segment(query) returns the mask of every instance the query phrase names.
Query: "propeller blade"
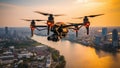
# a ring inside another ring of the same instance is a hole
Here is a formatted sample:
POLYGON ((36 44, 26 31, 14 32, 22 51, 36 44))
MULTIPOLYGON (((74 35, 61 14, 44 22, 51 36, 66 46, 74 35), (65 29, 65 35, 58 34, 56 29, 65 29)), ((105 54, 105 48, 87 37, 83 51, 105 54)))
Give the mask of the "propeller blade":
MULTIPOLYGON (((105 14, 97 14, 95 15, 90 15, 86 17, 94 17, 103 15, 105 14)), ((76 18, 72 18, 75 19, 81 19, 85 17, 78 17, 76 18)))
POLYGON ((47 13, 46 13, 38 11, 33 11, 36 13, 38 13, 46 16, 51 14, 47 13))
POLYGON ((54 15, 53 13, 53 16, 66 16, 63 14, 58 14, 54 15))
POLYGON ((100 16, 105 14, 98 14, 96 15, 90 15, 86 17, 95 17, 100 16))
POLYGON ((76 18, 72 18, 75 19, 82 19, 84 17, 78 17, 76 18))
POLYGON ((35 19, 35 21, 47 21, 45 20, 35 19))
POLYGON ((48 21, 46 20, 35 19, 30 19, 32 20, 28 19, 22 19, 20 20, 29 21, 33 21, 31 20, 38 21, 48 21))
POLYGON ((46 16, 50 15, 57 16, 64 16, 64 14, 56 14, 46 13, 38 11, 33 11, 36 13, 38 13, 46 16))
POLYGON ((22 19, 21 20, 27 21, 31 21, 33 20, 26 19, 22 19))

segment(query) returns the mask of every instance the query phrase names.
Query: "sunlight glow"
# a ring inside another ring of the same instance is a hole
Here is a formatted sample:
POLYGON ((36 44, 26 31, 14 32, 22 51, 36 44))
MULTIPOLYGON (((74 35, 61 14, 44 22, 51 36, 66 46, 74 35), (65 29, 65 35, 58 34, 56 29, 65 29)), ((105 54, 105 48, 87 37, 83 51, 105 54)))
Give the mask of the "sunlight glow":
POLYGON ((87 3, 89 1, 87 0, 77 0, 77 3, 87 3))
MULTIPOLYGON (((50 13, 59 14, 64 14, 67 16, 55 17, 55 22, 75 22, 77 23, 82 22, 82 18, 81 20, 75 20, 71 18, 78 17, 79 17, 87 15, 96 14, 101 14, 99 13, 105 14, 105 15, 98 17, 94 18, 90 18, 91 26, 100 26, 104 27, 109 26, 120 26, 119 20, 120 22, 119 15, 120 17, 120 12, 119 8, 120 4, 119 5, 120 0, 58 0, 52 0, 53 2, 52 4, 50 0, 43 0, 43 2, 42 4, 40 0, 35 1, 31 0, 25 0, 25 2, 24 4, 21 0, 17 1, 12 0, 12 3, 10 0, 10 3, 6 3, 9 2, 5 0, 1 0, 0 3, 0 26, 5 27, 3 26, 8 26, 12 27, 17 26, 17 27, 22 26, 29 26, 29 23, 27 23, 19 19, 26 18, 31 18, 29 19, 38 18, 47 20, 47 17, 43 16, 44 15, 34 13, 33 11, 38 11, 50 13), (4 1, 6 2, 1 2, 4 1)), ((45 25, 42 23, 37 23, 40 24, 45 25)))

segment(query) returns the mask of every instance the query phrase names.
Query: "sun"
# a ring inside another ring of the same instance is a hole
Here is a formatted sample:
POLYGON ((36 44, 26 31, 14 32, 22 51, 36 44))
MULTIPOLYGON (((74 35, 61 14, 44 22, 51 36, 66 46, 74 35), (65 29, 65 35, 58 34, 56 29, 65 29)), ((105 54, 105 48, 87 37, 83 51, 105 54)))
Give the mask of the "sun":
POLYGON ((87 3, 89 1, 87 0, 76 0, 77 3, 87 3))

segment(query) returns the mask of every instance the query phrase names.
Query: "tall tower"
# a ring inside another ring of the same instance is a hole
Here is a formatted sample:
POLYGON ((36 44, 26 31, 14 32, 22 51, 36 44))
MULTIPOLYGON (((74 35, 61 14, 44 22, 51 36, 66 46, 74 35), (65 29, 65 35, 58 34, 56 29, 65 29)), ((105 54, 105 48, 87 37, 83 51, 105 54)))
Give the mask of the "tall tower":
POLYGON ((95 36, 95 42, 94 40, 95 44, 100 45, 101 41, 101 37, 99 36, 95 36))
POLYGON ((103 27, 105 28, 102 28, 102 36, 106 36, 107 34, 107 28, 103 27))
POLYGON ((102 31, 103 41, 106 41, 107 39, 107 28, 104 27, 103 29, 102 27, 102 31))
POLYGON ((115 29, 113 29, 112 34, 112 43, 113 47, 117 47, 119 44, 118 31, 115 29))
POLYGON ((5 33, 7 36, 8 32, 8 27, 5 27, 5 33))

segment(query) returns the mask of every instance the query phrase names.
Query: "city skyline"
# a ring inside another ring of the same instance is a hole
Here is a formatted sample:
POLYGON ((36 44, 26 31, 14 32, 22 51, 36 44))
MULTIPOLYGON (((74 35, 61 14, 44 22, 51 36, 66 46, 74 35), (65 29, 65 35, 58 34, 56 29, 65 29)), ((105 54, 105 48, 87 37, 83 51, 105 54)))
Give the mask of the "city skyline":
MULTIPOLYGON (((101 13, 105 14, 105 15, 91 19, 90 18, 91 26, 105 26, 103 27, 112 26, 120 26, 119 22, 120 20, 119 18, 120 14, 120 7, 119 0, 87 0, 58 0, 60 1, 52 0, 24 0, 26 1, 22 0, 18 1, 14 0, 1 0, 0 3, 0 21, 0 27, 10 26, 11 27, 19 27, 24 26, 29 27, 29 22, 25 22, 20 19, 27 19, 25 18, 32 19, 43 19, 47 20, 47 17, 43 16, 39 14, 34 13, 34 11, 39 11, 51 13, 60 14, 65 14, 66 16, 59 17, 55 17, 55 21, 58 22, 58 21, 62 21, 66 23, 67 22, 73 22, 82 23, 82 19, 80 20, 75 20, 71 18, 78 17, 79 17, 87 15, 99 14, 101 13)), ((43 25, 43 23, 42 22, 38 23, 43 25)))

